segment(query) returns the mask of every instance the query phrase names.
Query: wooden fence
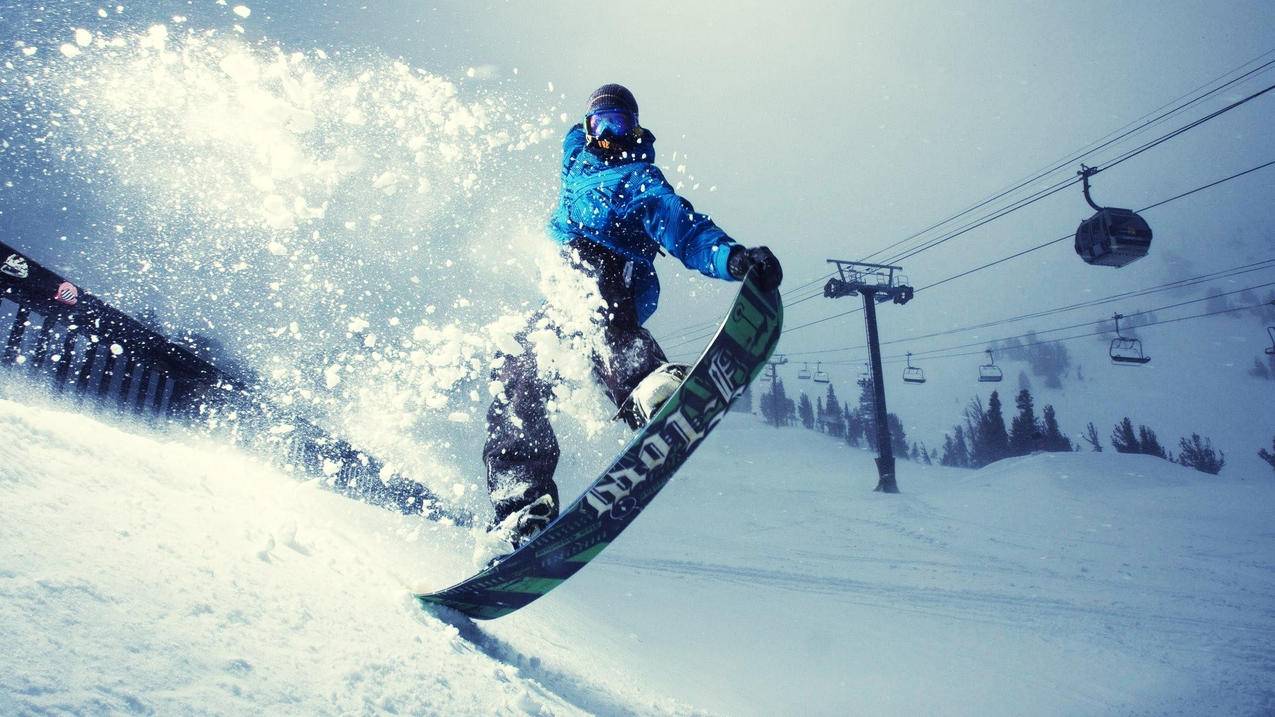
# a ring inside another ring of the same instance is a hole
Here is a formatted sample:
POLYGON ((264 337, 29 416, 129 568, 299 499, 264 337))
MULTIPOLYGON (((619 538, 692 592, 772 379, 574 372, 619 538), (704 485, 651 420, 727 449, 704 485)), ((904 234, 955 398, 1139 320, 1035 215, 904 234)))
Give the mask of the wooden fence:
POLYGON ((45 386, 88 409, 118 415, 129 414, 153 424, 174 423, 207 426, 215 422, 246 447, 266 454, 271 460, 322 480, 324 485, 344 495, 401 512, 468 523, 472 516, 445 506, 421 484, 398 475, 383 475, 384 463, 300 416, 272 405, 253 384, 213 364, 43 266, 16 249, 0 241, 0 321, 12 314, 0 364, 8 373, 45 386))

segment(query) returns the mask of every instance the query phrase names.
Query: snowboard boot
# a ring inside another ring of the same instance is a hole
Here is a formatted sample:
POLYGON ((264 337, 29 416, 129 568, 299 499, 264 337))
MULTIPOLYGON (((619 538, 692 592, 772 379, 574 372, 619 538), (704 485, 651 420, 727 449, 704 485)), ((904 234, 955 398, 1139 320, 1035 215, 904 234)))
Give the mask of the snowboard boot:
POLYGON ((558 516, 558 508, 557 503, 553 495, 545 494, 518 511, 510 515, 496 527, 496 530, 506 533, 509 537, 509 541, 516 549, 533 538, 553 521, 558 516))
POLYGON ((622 418, 636 430, 647 424, 678 388, 688 375, 689 367, 683 364, 664 363, 641 380, 621 406, 616 418, 622 418))
POLYGON ((558 516, 558 508, 556 498, 551 494, 544 494, 531 503, 508 515, 504 520, 490 526, 485 536, 480 537, 475 545, 473 560, 474 564, 489 568, 502 561, 524 544, 532 539, 558 516))

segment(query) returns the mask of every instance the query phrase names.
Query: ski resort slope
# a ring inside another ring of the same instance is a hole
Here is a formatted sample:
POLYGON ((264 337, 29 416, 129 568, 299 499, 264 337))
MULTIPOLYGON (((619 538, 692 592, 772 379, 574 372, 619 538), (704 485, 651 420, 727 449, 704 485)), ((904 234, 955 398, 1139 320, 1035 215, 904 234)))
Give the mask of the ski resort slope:
POLYGON ((972 471, 900 464, 901 495, 875 495, 871 456, 805 429, 770 429, 748 415, 732 414, 630 530, 570 582, 522 611, 496 622, 470 623, 423 613, 410 598, 409 585, 441 586, 468 575, 473 536, 465 529, 422 522, 351 502, 219 445, 133 427, 125 430, 63 408, 0 402, 0 713, 569 715, 576 714, 1046 714, 1270 714, 1275 707, 1275 531, 1271 521, 1275 475, 1206 476, 1150 457, 1103 454, 1035 455, 972 471))

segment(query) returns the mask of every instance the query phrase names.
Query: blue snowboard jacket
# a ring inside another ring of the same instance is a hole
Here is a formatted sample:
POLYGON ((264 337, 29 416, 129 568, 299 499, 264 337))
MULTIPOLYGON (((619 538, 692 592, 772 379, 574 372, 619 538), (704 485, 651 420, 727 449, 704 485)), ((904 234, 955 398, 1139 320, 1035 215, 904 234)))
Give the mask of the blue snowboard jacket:
POLYGON ((626 278, 631 280, 640 325, 656 311, 660 289, 653 262, 656 255, 665 251, 682 261, 684 265, 711 277, 733 280, 726 266, 733 241, 708 216, 696 212, 688 201, 677 195, 654 162, 654 136, 644 130, 643 141, 637 145, 636 156, 607 160, 585 149, 586 137, 579 123, 567 132, 563 145, 562 185, 558 205, 549 222, 550 235, 561 245, 581 237, 598 244, 632 262, 631 271, 626 271, 626 278))

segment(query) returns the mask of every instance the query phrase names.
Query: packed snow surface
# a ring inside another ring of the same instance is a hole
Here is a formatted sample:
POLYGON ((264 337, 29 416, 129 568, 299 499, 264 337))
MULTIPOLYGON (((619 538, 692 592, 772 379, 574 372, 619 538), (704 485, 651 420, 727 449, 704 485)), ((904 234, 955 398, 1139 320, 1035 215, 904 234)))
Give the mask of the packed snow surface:
POLYGON ((415 714, 1268 714, 1275 709, 1275 530, 1271 522, 1275 475, 1207 475, 1143 455, 1039 454, 972 471, 900 463, 901 495, 875 494, 871 455, 801 428, 774 429, 733 413, 629 531, 573 580, 521 612, 498 621, 472 624, 425 613, 409 597, 413 585, 441 587, 467 575, 472 533, 359 505, 219 445, 180 434, 119 428, 76 411, 0 400, 0 687, 0 713, 415 714))

